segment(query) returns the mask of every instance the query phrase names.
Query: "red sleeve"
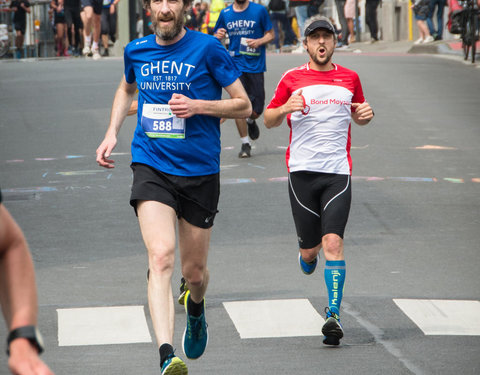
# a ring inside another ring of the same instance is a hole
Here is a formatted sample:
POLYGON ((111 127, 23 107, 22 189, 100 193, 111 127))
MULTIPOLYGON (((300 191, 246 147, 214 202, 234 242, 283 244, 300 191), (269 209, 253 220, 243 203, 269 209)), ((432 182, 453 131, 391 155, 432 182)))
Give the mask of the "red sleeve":
MULTIPOLYGON (((354 84, 354 91, 352 99, 352 103, 360 103, 360 104, 365 102, 365 100, 361 83, 358 74, 355 75, 354 84)), ((352 106, 352 112, 355 112, 355 110, 352 106)))

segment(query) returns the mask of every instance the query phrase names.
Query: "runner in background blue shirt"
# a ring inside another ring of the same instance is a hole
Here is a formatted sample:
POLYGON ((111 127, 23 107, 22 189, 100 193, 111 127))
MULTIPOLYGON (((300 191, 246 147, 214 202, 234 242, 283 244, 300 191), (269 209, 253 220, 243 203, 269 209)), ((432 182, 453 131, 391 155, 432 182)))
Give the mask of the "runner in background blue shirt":
POLYGON ((266 70, 266 45, 275 38, 267 8, 262 5, 245 0, 235 0, 233 4, 222 10, 214 30, 214 35, 221 40, 228 35, 229 39, 229 45, 228 49, 242 75, 240 78, 252 104, 252 112, 248 118, 235 120, 242 143, 239 158, 247 158, 251 156, 251 147, 250 140, 256 140, 259 136, 259 129, 255 121, 263 111, 265 103, 264 74, 266 70))
POLYGON ((117 143, 117 136, 130 108, 137 88, 139 92, 137 123, 132 144, 132 159, 133 180, 130 202, 138 216, 141 231, 148 253, 148 300, 160 357, 161 375, 187 375, 187 365, 174 353, 173 343, 175 312, 171 282, 174 266, 177 232, 182 272, 188 289, 184 299, 187 321, 182 343, 185 356, 190 359, 199 358, 205 351, 208 341, 208 332, 205 317, 205 296, 209 279, 207 260, 212 226, 217 210, 219 191, 220 118, 247 117, 251 111, 251 105, 239 78, 240 73, 226 50, 216 38, 184 28, 184 16, 192 0, 144 0, 144 8, 150 12, 154 34, 131 42, 126 48, 124 55, 125 71, 113 102, 110 123, 104 139, 97 150, 97 163, 104 168, 114 168, 114 160, 109 158, 117 143), (221 100, 222 86, 231 98, 221 100))

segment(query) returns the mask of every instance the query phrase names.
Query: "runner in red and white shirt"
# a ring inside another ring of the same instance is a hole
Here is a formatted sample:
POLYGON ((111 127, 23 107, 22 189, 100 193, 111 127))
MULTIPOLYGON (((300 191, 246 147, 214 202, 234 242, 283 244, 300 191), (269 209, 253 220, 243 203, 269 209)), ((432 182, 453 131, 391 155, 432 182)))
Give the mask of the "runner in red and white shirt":
POLYGON ((300 248, 298 260, 302 271, 309 276, 315 270, 322 247, 326 260, 324 276, 328 294, 329 304, 326 310, 326 321, 322 331, 325 336, 323 342, 328 345, 339 345, 344 332, 340 322, 340 306, 342 298, 346 272, 343 243, 343 237, 350 209, 351 199, 351 176, 350 138, 351 120, 360 125, 367 125, 374 116, 371 106, 365 101, 359 77, 355 72, 335 64, 331 60, 337 41, 334 27, 326 17, 316 16, 306 22, 304 46, 310 56, 309 62, 302 66, 287 71, 280 80, 273 97, 264 114, 264 121, 267 128, 280 126, 286 117, 290 130, 290 142, 286 156, 287 167, 289 172, 289 186, 290 200, 300 248))

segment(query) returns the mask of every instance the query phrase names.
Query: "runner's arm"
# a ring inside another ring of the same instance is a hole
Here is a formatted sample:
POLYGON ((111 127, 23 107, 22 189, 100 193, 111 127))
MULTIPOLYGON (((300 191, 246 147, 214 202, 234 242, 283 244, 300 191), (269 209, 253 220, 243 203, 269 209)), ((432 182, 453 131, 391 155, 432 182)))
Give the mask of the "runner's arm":
POLYGON ((251 104, 247 94, 240 80, 236 79, 233 83, 225 88, 231 99, 211 100, 192 99, 180 94, 174 94, 168 103, 173 113, 180 118, 188 118, 194 115, 206 115, 223 118, 247 118, 251 113, 251 104))
MULTIPOLYGON (((27 242, 21 229, 5 207, 0 203, 0 303, 9 331, 24 326, 36 326, 38 309, 37 295, 34 266, 27 242)), ((17 338, 10 343, 8 365, 12 374, 32 374, 53 375, 48 366, 40 360, 38 350, 26 338, 17 338)))
POLYGON ((96 160, 99 165, 106 168, 114 168, 114 161, 109 158, 117 142, 117 136, 130 108, 137 86, 135 82, 131 84, 127 83, 124 75, 115 94, 111 112, 110 123, 103 141, 98 148, 96 152, 96 160))
POLYGON ((264 36, 262 38, 256 39, 247 39, 247 43, 249 47, 254 48, 258 48, 263 45, 267 44, 272 41, 274 40, 274 33, 273 29, 270 30, 265 32, 264 36))
POLYGON ((285 104, 275 108, 267 108, 264 113, 264 123, 267 128, 271 128, 280 126, 287 115, 296 111, 301 111, 305 108, 304 101, 302 94, 302 90, 299 90, 298 92, 290 96, 288 100, 285 104))
POLYGON ((352 103, 352 107, 354 107, 356 112, 352 112, 352 118, 356 124, 361 125, 367 125, 371 120, 374 116, 374 114, 373 110, 367 102, 363 102, 365 103, 352 103))

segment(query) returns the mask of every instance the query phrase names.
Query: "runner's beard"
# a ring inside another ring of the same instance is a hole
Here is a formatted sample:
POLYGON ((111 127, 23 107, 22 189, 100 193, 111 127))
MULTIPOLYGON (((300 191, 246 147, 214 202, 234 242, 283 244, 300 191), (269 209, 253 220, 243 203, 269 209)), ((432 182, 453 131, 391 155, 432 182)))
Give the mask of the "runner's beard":
POLYGON ((163 27, 159 25, 159 20, 152 18, 152 23, 155 34, 162 40, 167 41, 173 40, 177 36, 180 34, 184 25, 183 15, 177 19, 174 15, 174 22, 172 26, 167 26, 163 27))
POLYGON ((322 60, 319 59, 317 55, 317 51, 314 51, 312 54, 309 50, 308 52, 313 61, 317 64, 323 66, 323 65, 327 65, 330 61, 332 57, 334 51, 328 52, 328 49, 327 52, 325 56, 322 60))
POLYGON ((248 0, 235 0, 238 4, 242 5, 248 0))

